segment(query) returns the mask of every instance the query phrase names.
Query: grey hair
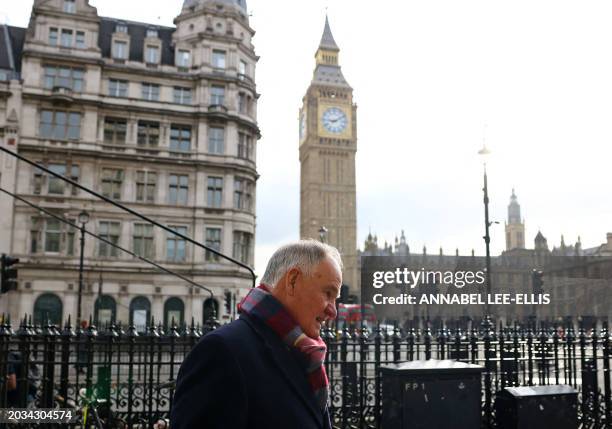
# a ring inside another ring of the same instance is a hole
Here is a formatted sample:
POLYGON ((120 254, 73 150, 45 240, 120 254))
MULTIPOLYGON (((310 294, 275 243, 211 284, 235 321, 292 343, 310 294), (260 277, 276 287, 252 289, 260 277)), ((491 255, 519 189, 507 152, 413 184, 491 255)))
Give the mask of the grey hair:
POLYGON ((324 259, 328 257, 335 261, 338 265, 339 269, 342 270, 343 266, 339 251, 334 247, 324 243, 311 239, 307 239, 287 244, 276 250, 270 259, 264 274, 260 282, 273 288, 288 271, 293 268, 299 268, 306 275, 311 275, 314 268, 324 259))

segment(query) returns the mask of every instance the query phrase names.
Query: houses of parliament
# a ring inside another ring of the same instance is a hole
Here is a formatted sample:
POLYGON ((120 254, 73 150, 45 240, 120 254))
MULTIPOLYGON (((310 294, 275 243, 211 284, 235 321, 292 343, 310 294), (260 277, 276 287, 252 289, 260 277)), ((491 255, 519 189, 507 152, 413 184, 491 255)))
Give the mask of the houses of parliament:
MULTIPOLYGON (((583 248, 580 238, 573 244, 567 244, 561 235, 560 245, 550 247, 543 233, 539 230, 533 239, 533 248, 525 248, 525 224, 517 197, 513 189, 510 199, 505 227, 506 249, 498 256, 491 256, 491 293, 527 294, 546 293, 550 295, 551 302, 547 305, 491 305, 490 312, 495 318, 505 323, 523 322, 533 318, 555 322, 574 320, 589 325, 612 320, 612 233, 607 233, 606 242, 595 247, 583 248), (532 275, 534 270, 543 271, 543 289, 538 291, 533 282, 532 275)), ((484 270, 486 258, 476 255, 473 249, 470 255, 460 255, 458 249, 452 254, 445 254, 441 247, 437 253, 429 253, 424 246, 421 252, 412 251, 403 230, 392 244, 384 242, 381 247, 376 236, 369 233, 359 256, 401 256, 413 266, 433 271, 484 270)), ((466 305, 418 306, 402 306, 394 315, 395 320, 402 321, 418 318, 434 320, 473 320, 482 317, 484 307, 466 305)), ((435 290, 439 293, 450 292, 449 287, 440 286, 435 290)))

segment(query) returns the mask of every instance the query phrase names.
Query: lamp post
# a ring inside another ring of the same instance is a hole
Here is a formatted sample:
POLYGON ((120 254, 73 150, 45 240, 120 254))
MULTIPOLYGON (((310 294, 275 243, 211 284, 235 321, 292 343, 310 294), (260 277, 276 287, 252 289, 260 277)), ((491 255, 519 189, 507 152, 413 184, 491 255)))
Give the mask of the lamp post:
POLYGON ((325 226, 321 226, 318 232, 319 232, 320 241, 323 243, 326 243, 326 239, 328 230, 325 226))
POLYGON ((81 225, 80 246, 80 253, 79 276, 78 296, 77 311, 77 322, 80 326, 81 320, 81 315, 83 283, 83 268, 85 233, 85 226, 89 219, 89 215, 86 211, 82 211, 78 216, 78 220, 81 225))
POLYGON ((491 293, 491 274, 490 241, 489 228, 492 224, 489 220, 489 211, 488 207, 489 203, 488 190, 487 178, 486 161, 488 156, 491 153, 484 144, 483 148, 477 153, 483 157, 483 170, 484 174, 483 176, 484 184, 483 188, 484 198, 485 224, 485 233, 484 238, 486 249, 486 291, 487 297, 485 309, 487 318, 490 317, 489 305, 488 298, 491 293))

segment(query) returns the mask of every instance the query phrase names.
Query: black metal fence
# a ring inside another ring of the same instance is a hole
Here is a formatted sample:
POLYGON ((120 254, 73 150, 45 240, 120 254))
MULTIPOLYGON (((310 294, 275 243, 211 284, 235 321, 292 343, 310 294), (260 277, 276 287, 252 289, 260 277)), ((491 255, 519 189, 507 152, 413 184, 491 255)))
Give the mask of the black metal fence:
POLYGON ((434 331, 428 328, 404 330, 374 327, 373 332, 363 329, 348 328, 339 332, 331 329, 322 333, 329 347, 326 364, 332 392, 332 412, 334 426, 342 428, 375 428, 380 421, 382 385, 378 370, 384 365, 416 360, 449 359, 478 364, 484 367, 482 378, 482 428, 496 428, 494 404, 496 392, 506 387, 560 384, 569 384, 579 391, 579 405, 578 414, 581 428, 612 428, 611 375, 610 371, 611 343, 607 326, 599 330, 553 326, 542 327, 500 326, 496 328, 487 323, 476 328, 465 330, 443 327, 434 331))
POLYGON ((145 334, 139 334, 133 326, 125 328, 119 325, 112 325, 99 330, 94 325, 84 329, 72 327, 69 322, 62 328, 51 325, 43 327, 31 325, 31 320, 25 321, 14 331, 8 323, 0 325, 0 379, 4 380, 10 371, 17 374, 17 391, 11 397, 4 382, 0 386, 0 409, 8 406, 46 408, 65 407, 60 398, 78 403, 78 395, 106 400, 117 415, 128 423, 128 427, 149 427, 160 418, 167 418, 171 406, 173 390, 171 381, 175 380, 182 360, 203 334, 216 327, 212 325, 201 328, 197 326, 170 327, 165 333, 161 326, 150 325, 145 334))
MULTIPOLYGON (((329 346, 326 364, 332 395, 331 408, 334 426, 338 428, 376 428, 380 421, 382 388, 379 369, 386 364, 425 359, 454 359, 482 365, 485 369, 482 378, 483 428, 495 428, 494 398, 497 391, 507 386, 561 384, 570 384, 579 390, 579 417, 582 428, 612 428, 610 354, 610 336, 606 327, 598 331, 575 328, 571 325, 563 328, 541 327, 533 329, 516 326, 495 328, 486 325, 475 329, 465 330, 443 327, 434 331, 428 328, 405 330, 375 327, 371 332, 364 328, 324 329, 322 336, 329 346)), ((52 408, 62 406, 57 397, 75 400, 79 391, 105 399, 129 427, 150 427, 157 419, 168 417, 173 391, 172 384, 183 358, 203 334, 213 329, 217 325, 172 327, 164 331, 161 326, 150 326, 146 334, 138 334, 133 327, 109 326, 99 330, 92 326, 86 329, 50 326, 40 327, 23 320, 15 330, 7 323, 0 325, 0 380, 4 380, 9 372, 18 367, 17 392, 7 396, 7 385, 0 382, 0 409, 8 406, 52 408)))

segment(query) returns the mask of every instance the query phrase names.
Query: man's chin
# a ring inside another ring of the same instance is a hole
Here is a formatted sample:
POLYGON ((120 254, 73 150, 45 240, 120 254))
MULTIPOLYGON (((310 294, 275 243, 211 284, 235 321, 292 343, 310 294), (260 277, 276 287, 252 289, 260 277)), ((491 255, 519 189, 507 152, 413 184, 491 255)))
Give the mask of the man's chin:
POLYGON ((308 331, 304 331, 305 334, 309 337, 313 339, 318 339, 320 336, 320 326, 317 330, 317 328, 309 329, 308 331))

